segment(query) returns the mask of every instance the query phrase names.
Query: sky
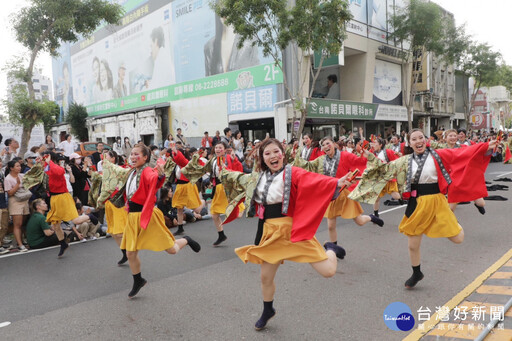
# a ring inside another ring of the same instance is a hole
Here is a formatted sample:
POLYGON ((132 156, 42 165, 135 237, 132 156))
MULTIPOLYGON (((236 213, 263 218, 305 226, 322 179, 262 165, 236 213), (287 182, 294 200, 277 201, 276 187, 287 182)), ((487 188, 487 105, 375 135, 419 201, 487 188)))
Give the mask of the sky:
MULTIPOLYGON (((487 42, 496 50, 501 52, 504 60, 508 65, 512 65, 512 43, 510 43, 509 22, 512 11, 512 1, 508 0, 432 0, 447 10, 454 14, 457 26, 466 23, 466 31, 473 36, 475 40, 482 43, 487 42)), ((15 13, 28 4, 28 0, 10 0, 2 2, 2 10, 0 13, 0 26, 2 30, 0 37, 0 69, 4 68, 5 64, 15 55, 28 54, 28 50, 15 41, 14 35, 10 28, 10 14, 15 13)), ((40 54, 36 61, 36 66, 43 69, 43 75, 48 76, 52 79, 51 63, 51 59, 48 54, 40 54)), ((0 99, 5 99, 7 86, 6 73, 2 70, 0 70, 0 99)), ((4 113, 3 106, 0 105, 0 114, 4 113)))

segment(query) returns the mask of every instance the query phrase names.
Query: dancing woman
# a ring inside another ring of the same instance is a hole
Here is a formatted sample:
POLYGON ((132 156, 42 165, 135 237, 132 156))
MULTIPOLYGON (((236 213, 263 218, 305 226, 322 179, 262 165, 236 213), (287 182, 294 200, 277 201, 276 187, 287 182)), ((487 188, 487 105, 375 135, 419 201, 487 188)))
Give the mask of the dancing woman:
MULTIPOLYGON (((341 178, 349 172, 359 169, 361 173, 366 167, 367 159, 364 157, 359 157, 351 153, 345 151, 341 151, 337 148, 331 137, 324 137, 320 142, 322 149, 325 154, 309 162, 297 156, 295 158, 294 165, 305 169, 309 171, 337 178, 341 178)), ((353 219, 357 225, 362 226, 371 221, 379 226, 383 226, 384 222, 378 217, 374 215, 363 215, 363 209, 359 203, 347 197, 350 192, 356 186, 354 185, 349 188, 344 189, 340 195, 333 201, 329 205, 323 217, 327 218, 330 241, 337 245, 338 237, 336 227, 336 222, 337 216, 346 219, 353 219)))
POLYGON ((181 169, 181 173, 194 183, 206 173, 210 173, 210 180, 213 185, 213 197, 210 210, 215 225, 218 233, 218 238, 212 245, 217 246, 228 239, 224 232, 223 226, 220 215, 225 214, 228 203, 220 175, 221 170, 225 168, 231 170, 243 172, 243 167, 239 160, 233 154, 227 155, 226 151, 229 147, 225 142, 219 141, 214 148, 215 156, 210 159, 203 167, 199 161, 199 157, 195 155, 185 167, 181 169))
POLYGON ((180 239, 176 239, 166 226, 163 214, 155 205, 156 199, 156 191, 162 186, 165 181, 164 166, 158 163, 155 169, 148 167, 151 153, 145 145, 138 144, 131 151, 130 158, 133 168, 128 177, 126 184, 126 196, 129 211, 126 226, 121 243, 121 249, 125 249, 134 281, 132 289, 129 294, 129 298, 133 298, 147 282, 141 275, 141 264, 138 254, 139 250, 144 249, 158 252, 164 250, 170 254, 175 254, 188 244, 195 253, 200 252, 200 245, 190 237, 186 236, 180 239))
POLYGON ((347 185, 346 176, 339 179, 309 172, 297 167, 284 164, 284 150, 282 145, 277 139, 267 139, 260 145, 259 162, 262 172, 247 174, 226 170, 222 170, 222 180, 226 187, 226 192, 232 200, 226 213, 229 220, 236 215, 239 202, 244 200, 248 202, 254 199, 260 219, 254 245, 245 246, 234 250, 244 263, 250 262, 261 266, 261 284, 264 310, 255 325, 256 330, 261 330, 276 313, 273 304, 275 289, 274 279, 279 267, 285 260, 310 264, 323 277, 333 277, 337 267, 337 258, 343 250, 332 242, 324 243, 324 249, 314 236, 329 203, 337 194, 341 185, 347 185), (315 200, 310 200, 314 196, 315 200))
POLYGON ((60 249, 58 255, 59 258, 63 256, 64 252, 68 249, 69 245, 66 243, 64 234, 61 227, 61 221, 71 221, 77 226, 89 219, 87 215, 79 216, 72 196, 69 194, 65 178, 65 174, 66 170, 62 167, 58 165, 58 155, 53 152, 44 152, 43 157, 45 162, 44 169, 49 178, 50 204, 50 209, 45 220, 50 223, 52 228, 60 243, 60 249))
MULTIPOLYGON (((373 150, 374 155, 384 163, 388 163, 389 162, 397 159, 398 155, 393 151, 385 148, 385 140, 381 138, 376 138, 374 142, 373 140, 370 144, 373 150)), ((379 217, 380 199, 386 195, 386 194, 390 194, 393 199, 401 201, 401 197, 398 191, 396 179, 391 179, 386 185, 375 202, 373 206, 375 216, 379 217)))
POLYGON ((489 152, 497 142, 484 143, 460 149, 441 149, 435 151, 427 147, 427 141, 422 131, 418 129, 413 129, 408 136, 408 141, 414 152, 384 165, 373 154, 366 152, 368 159, 367 167, 359 184, 348 197, 352 199, 372 204, 390 179, 396 178, 399 190, 403 197, 409 199, 405 214, 399 226, 399 231, 408 237, 409 253, 413 274, 405 283, 405 288, 412 289, 424 276, 420 268, 420 250, 421 240, 423 235, 433 238, 445 237, 456 244, 462 243, 464 236, 464 232, 450 208, 448 202, 470 201, 487 195, 484 173, 490 160, 489 152), (448 193, 448 200, 444 194, 448 193))

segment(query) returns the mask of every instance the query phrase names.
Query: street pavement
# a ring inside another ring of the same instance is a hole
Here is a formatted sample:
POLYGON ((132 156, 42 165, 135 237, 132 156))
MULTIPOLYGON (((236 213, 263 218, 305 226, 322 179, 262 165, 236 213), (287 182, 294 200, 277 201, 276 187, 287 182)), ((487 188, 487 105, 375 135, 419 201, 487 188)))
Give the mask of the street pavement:
MULTIPOLYGON (((211 245, 217 236, 211 220, 185 225, 186 232, 203 245, 198 255, 187 247, 176 255, 141 251, 142 274, 149 282, 133 300, 126 297, 132 285, 132 277, 128 266, 116 266, 121 253, 111 238, 72 245, 63 259, 57 259, 57 248, 0 257, 0 323, 12 322, 0 330, 0 340, 311 340, 400 340, 411 333, 389 330, 383 320, 384 309, 392 302, 403 302, 410 307, 415 318, 420 307, 428 307, 433 311, 446 303, 507 252, 512 246, 512 196, 509 191, 495 191, 488 194, 505 196, 510 201, 487 201, 485 215, 480 215, 472 204, 458 206, 456 214, 465 231, 465 241, 460 245, 453 244, 446 239, 423 238, 421 267, 425 277, 412 291, 404 289, 404 282, 411 274, 406 238, 396 229, 406 208, 380 205, 385 225, 381 228, 371 224, 359 228, 353 221, 338 220, 339 244, 347 249, 347 257, 339 262, 337 274, 333 278, 323 279, 309 265, 287 262, 280 267, 276 279, 275 307, 278 313, 263 331, 257 333, 253 327, 262 310, 258 265, 241 263, 232 249, 253 242, 257 223, 255 219, 242 218, 224 227, 229 240, 216 249, 211 245)), ((493 182, 499 176, 512 177, 512 165, 490 164, 485 177, 494 184, 512 185, 506 182, 493 182)), ((328 239, 325 219, 318 230, 317 237, 321 243, 328 239)), ((363 205, 367 215, 373 211, 369 205, 363 205)))

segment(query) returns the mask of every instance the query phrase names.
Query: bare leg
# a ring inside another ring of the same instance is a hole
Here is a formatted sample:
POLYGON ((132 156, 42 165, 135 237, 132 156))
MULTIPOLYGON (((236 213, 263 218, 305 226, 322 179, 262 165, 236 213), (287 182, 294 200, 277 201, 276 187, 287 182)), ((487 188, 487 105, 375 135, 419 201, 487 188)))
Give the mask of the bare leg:
POLYGON ((417 235, 419 236, 408 236, 408 241, 409 253, 412 267, 413 266, 421 265, 420 264, 420 247, 421 243, 422 235, 417 235))
POLYGON ((380 207, 380 197, 378 197, 375 202, 373 206, 374 211, 378 211, 380 207))
POLYGON ((450 209, 453 213, 454 212, 458 204, 459 203, 449 203, 450 209))
POLYGON ((223 231, 223 228, 221 219, 219 214, 212 214, 212 218, 214 222, 215 226, 217 230, 217 232, 219 232, 223 231))
POLYGON ((336 217, 334 218, 328 218, 327 220, 329 236, 331 242, 336 242, 337 240, 336 221, 336 217))
POLYGON ((484 207, 485 205, 485 200, 482 198, 477 199, 475 200, 475 204, 480 207, 484 207))
POLYGON ((120 247, 123 236, 123 234, 113 234, 112 236, 115 241, 119 247, 120 247))
POLYGON ((370 216, 366 215, 360 215, 353 219, 356 224, 360 226, 362 226, 371 221, 371 220, 370 216))
POLYGON ((184 208, 182 206, 181 208, 177 208, 177 217, 178 225, 183 225, 184 208))
POLYGON ((391 195, 393 199, 398 200, 401 198, 400 194, 397 192, 392 192, 391 195))
POLYGON ((337 266, 337 258, 335 252, 331 250, 327 250, 326 253, 328 259, 318 262, 310 263, 313 268, 321 275, 326 278, 332 277, 335 275, 337 266))
POLYGON ((23 215, 14 215, 16 216, 12 216, 13 222, 13 232, 19 248, 20 247, 23 246, 22 239, 22 230, 21 230, 23 222, 23 215))
POLYGON ((456 244, 459 244, 463 242, 464 238, 464 230, 462 229, 460 233, 457 235, 453 237, 452 237, 447 238, 452 242, 456 244))
POLYGON ((170 254, 174 254, 178 253, 180 249, 187 245, 187 240, 183 238, 182 238, 174 240, 176 241, 173 247, 166 250, 165 251, 170 254))
POLYGON ((263 301, 273 301, 274 297, 275 289, 275 284, 274 279, 280 264, 271 264, 265 262, 261 264, 261 276, 260 274, 261 282, 261 287, 262 291, 263 301))
POLYGON ((52 229, 54 230, 55 234, 57 237, 59 241, 61 241, 65 239, 64 233, 61 227, 61 223, 59 221, 58 223, 52 224, 52 229))
POLYGON ((138 256, 138 251, 127 251, 127 256, 129 263, 130 268, 133 275, 138 274, 141 272, 141 264, 140 260, 138 256))

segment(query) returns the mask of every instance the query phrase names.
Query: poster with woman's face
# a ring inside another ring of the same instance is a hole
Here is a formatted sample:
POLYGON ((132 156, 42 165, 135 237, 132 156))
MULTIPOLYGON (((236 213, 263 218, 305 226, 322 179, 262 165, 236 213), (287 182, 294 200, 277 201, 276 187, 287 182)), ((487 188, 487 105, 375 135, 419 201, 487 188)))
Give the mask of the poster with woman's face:
POLYGON ((65 114, 69 108, 69 104, 73 102, 73 95, 71 67, 70 54, 70 43, 63 43, 58 51, 60 58, 52 58, 52 65, 54 84, 54 97, 56 102, 60 108, 59 122, 62 122, 65 114))

